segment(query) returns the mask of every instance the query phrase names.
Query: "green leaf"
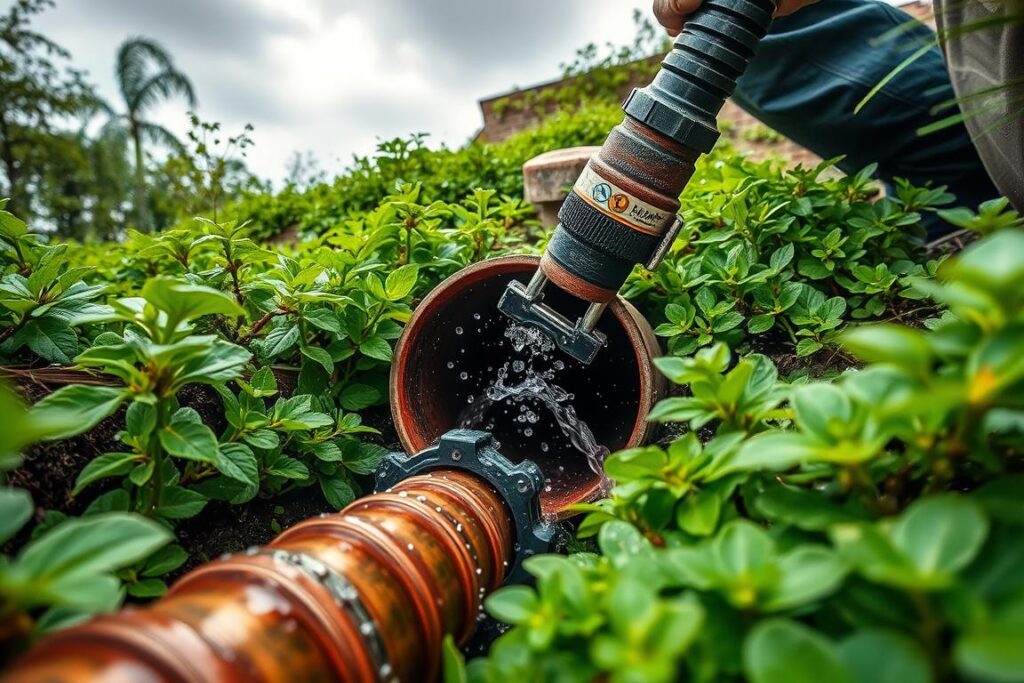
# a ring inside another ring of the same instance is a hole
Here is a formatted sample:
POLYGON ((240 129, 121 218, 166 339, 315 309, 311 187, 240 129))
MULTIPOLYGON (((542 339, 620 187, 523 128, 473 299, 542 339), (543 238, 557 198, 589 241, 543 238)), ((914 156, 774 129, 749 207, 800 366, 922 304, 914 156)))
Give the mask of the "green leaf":
POLYGON ((187 552, 180 546, 175 544, 171 544, 163 547, 150 556, 146 561, 141 571, 141 575, 145 577, 156 577, 161 576, 178 568, 186 562, 189 556, 187 552))
POLYGON ((734 311, 728 311, 716 320, 713 325, 713 329, 715 333, 722 333, 733 329, 737 327, 743 322, 744 318, 742 314, 734 311))
POLYGON ((351 483, 346 476, 338 474, 330 477, 320 477, 320 486, 325 498, 330 505, 337 509, 342 509, 354 500, 356 496, 351 483))
POLYGON ((690 534, 698 536, 707 536, 714 532, 718 524, 722 507, 722 500, 715 492, 706 490, 692 492, 684 497, 677 508, 676 522, 680 529, 690 534))
POLYGON ((735 454, 715 470, 717 476, 737 472, 748 472, 764 470, 777 471, 789 469, 809 459, 813 455, 814 449, 801 434, 778 432, 768 432, 758 435, 743 443, 735 454))
POLYGON ((286 399, 280 399, 275 405, 272 417, 274 429, 285 432, 310 430, 322 427, 333 425, 334 421, 332 416, 312 410, 312 397, 308 395, 301 395, 286 399))
POLYGON ((779 484, 775 484, 767 487, 755 500, 754 505, 758 512, 776 522, 781 521, 808 531, 824 531, 836 523, 859 521, 862 517, 828 500, 823 492, 812 489, 800 489, 779 484))
POLYGON ((376 404, 381 400, 381 392, 369 385, 356 383, 350 383, 345 386, 338 397, 339 404, 346 410, 351 411, 358 411, 376 404))
POLYGON ((771 593, 771 597, 763 604, 763 609, 771 611, 786 610, 804 605, 831 594, 841 585, 845 578, 847 570, 845 563, 833 552, 823 547, 807 545, 796 548, 785 555, 779 561, 779 582, 771 593))
POLYGON ((839 654, 853 678, 853 683, 930 683, 935 679, 928 656, 914 640, 898 632, 879 629, 869 629, 855 632, 840 643, 839 654))
POLYGON ((315 442, 304 446, 303 450, 314 455, 319 460, 326 462, 340 462, 343 457, 341 449, 338 444, 332 441, 326 441, 322 442, 315 442))
POLYGON ((921 331, 897 325, 875 325, 858 327, 845 333, 842 337, 843 346, 863 360, 874 363, 890 363, 918 375, 925 373, 928 369, 932 358, 931 350, 921 331))
POLYGON ((22 333, 30 350, 47 361, 65 364, 70 364, 72 359, 78 351, 78 342, 74 331, 66 322, 55 317, 48 316, 41 319, 33 320, 26 325, 22 333))
POLYGON ((955 573, 966 566, 978 553, 988 533, 988 521, 977 505, 964 497, 953 494, 943 494, 922 499, 912 504, 893 526, 891 533, 893 544, 913 563, 920 575, 941 583, 951 580, 955 573))
POLYGON ((410 294, 416 283, 418 274, 418 267, 414 265, 405 265, 391 272, 387 277, 385 283, 385 289, 388 299, 392 301, 398 301, 410 294))
POLYGON ((131 497, 127 490, 121 489, 116 489, 102 494, 92 501, 82 515, 86 516, 110 512, 123 512, 128 511, 131 507, 131 497))
POLYGON ((1016 683, 1022 680, 1024 668, 1024 593, 1019 592, 1014 597, 997 605, 987 623, 978 624, 959 639, 954 650, 954 658, 959 669, 971 680, 990 681, 1001 683, 1016 683))
POLYGON ((751 683, 848 683, 854 683, 850 673, 846 670, 835 645, 825 638, 804 625, 792 621, 771 619, 757 623, 743 645, 743 660, 744 670, 751 683))
POLYGON ((802 430, 808 432, 821 441, 827 443, 833 440, 836 433, 842 434, 851 419, 853 410, 849 397, 836 385, 820 383, 800 387, 794 392, 791 401, 796 414, 797 422, 802 430))
POLYGON ((106 513, 66 521, 26 546, 10 568, 11 574, 17 580, 32 588, 35 604, 55 604, 81 607, 89 609, 112 607, 111 598, 116 602, 118 583, 109 573, 139 561, 174 538, 170 531, 157 523, 134 514, 106 513))
POLYGON ((164 489, 159 507, 157 511, 159 515, 168 519, 188 519, 200 513, 207 503, 207 498, 199 493, 179 486, 174 486, 164 489))
POLYGON ((179 388, 188 384, 195 383, 215 385, 239 378, 244 367, 251 358, 251 353, 237 345, 220 340, 216 340, 212 345, 190 358, 177 376, 175 386, 179 388))
POLYGON ((2 488, 0 492, 0 544, 5 543, 18 532, 31 517, 33 512, 32 498, 27 491, 15 488, 2 488))
POLYGON ((155 470, 155 460, 150 460, 147 462, 140 464, 130 471, 128 477, 131 482, 137 486, 142 486, 150 480, 155 470))
POLYGON ((298 326, 291 324, 286 324, 274 328, 267 335, 264 341, 264 352, 268 360, 285 354, 295 347, 299 340, 300 332, 298 326))
POLYGON ((89 484, 100 479, 105 478, 126 475, 136 464, 137 454, 129 452, 111 452, 96 457, 80 472, 76 480, 72 495, 77 495, 89 484))
POLYGON ((210 428, 201 422, 197 422, 187 418, 180 410, 172 418, 171 422, 158 433, 159 442, 166 452, 172 455, 190 460, 208 463, 216 466, 218 462, 218 445, 216 437, 210 428))
POLYGON ((329 374, 334 373, 334 362, 330 353, 323 349, 318 347, 302 346, 301 351, 302 355, 317 363, 329 374))
POLYGON ((1024 499, 1024 473, 1003 475, 999 478, 990 481, 974 491, 972 497, 984 510, 991 519, 1017 525, 1024 525, 1024 507, 1021 503, 1024 499))
POLYGON ((748 322, 748 332, 752 334, 759 334, 767 331, 773 328, 776 320, 774 315, 758 315, 751 318, 748 322))
POLYGON ((127 588, 128 594, 136 598, 145 599, 149 599, 161 597, 167 592, 168 588, 167 584, 162 580, 155 578, 148 578, 129 584, 127 588))
POLYGON ((216 467, 219 472, 232 479, 255 487, 259 485, 259 466, 255 456, 250 448, 242 444, 236 443, 219 444, 216 467))
POLYGON ((771 255, 769 264, 771 269, 776 272, 780 271, 788 265, 793 260, 795 248, 794 244, 790 242, 775 250, 771 255))
POLYGON ((845 560, 867 578, 882 584, 911 588, 924 588, 915 572, 912 564, 893 544, 888 535, 878 526, 865 523, 846 523, 833 526, 829 531, 832 542, 845 560))
POLYGON ((759 568, 769 566, 775 558, 775 543, 765 530, 748 520, 737 519, 728 523, 710 543, 716 565, 721 572, 729 576, 746 577, 754 575, 759 568))
POLYGON ((244 389, 251 395, 257 398, 267 397, 274 395, 278 392, 278 388, 276 378, 272 370, 269 366, 265 366, 253 373, 244 389))
POLYGON ((243 434, 243 440, 252 447, 267 450, 275 449, 281 442, 277 433, 268 429, 261 428, 243 434))
POLYGON ((341 335, 343 331, 337 315, 331 310, 323 308, 308 310, 303 311, 303 318, 317 328, 337 335, 341 335))
POLYGON ((142 290, 142 297, 176 321, 186 321, 206 315, 218 314, 232 316, 244 315, 243 309, 228 295, 208 287, 190 284, 169 277, 156 277, 147 281, 142 290))
POLYGON ((360 352, 369 357, 386 362, 391 362, 393 355, 393 351, 387 340, 379 336, 375 335, 360 343, 359 348, 360 352))
POLYGON ((648 556, 653 553, 653 549, 637 528, 627 522, 616 520, 602 526, 598 535, 598 543, 602 553, 610 559, 615 565, 620 567, 639 555, 648 556))
POLYGON ((357 474, 366 475, 374 473, 383 458, 389 451, 385 448, 376 444, 355 442, 353 446, 345 447, 343 461, 348 469, 357 474))
POLYGON ((810 338, 804 338, 797 343, 796 350, 797 357, 805 357, 813 354, 822 349, 823 345, 822 343, 810 338))
POLYGON ((282 477, 288 479, 306 479, 309 475, 309 471, 305 464, 294 458, 281 455, 274 462, 267 467, 266 472, 269 475, 282 477))
POLYGON ((512 585, 500 589, 486 599, 485 608, 490 615, 503 622, 514 625, 524 624, 539 608, 539 601, 537 595, 533 589, 526 586, 512 585))
POLYGON ((30 419, 60 425, 44 436, 44 440, 54 440, 66 438, 89 431, 102 420, 115 412, 127 397, 127 392, 125 388, 87 385, 71 385, 60 389, 44 398, 33 406, 30 412, 30 419))
POLYGON ((136 401, 132 401, 126 411, 126 429, 132 436, 139 437, 145 437, 149 435, 155 427, 157 418, 155 406, 136 401))
POLYGON ((443 641, 443 683, 468 683, 468 679, 463 655, 459 650, 451 634, 447 634, 443 641))

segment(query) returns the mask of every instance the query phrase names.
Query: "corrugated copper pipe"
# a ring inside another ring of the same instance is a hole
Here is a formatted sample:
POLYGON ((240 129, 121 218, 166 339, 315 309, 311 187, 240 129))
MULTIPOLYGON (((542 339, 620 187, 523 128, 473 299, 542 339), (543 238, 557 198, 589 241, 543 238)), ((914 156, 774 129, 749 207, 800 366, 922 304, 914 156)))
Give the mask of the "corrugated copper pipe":
POLYGON ((203 565, 180 579, 166 596, 146 608, 129 609, 50 635, 0 677, 5 683, 164 683, 195 683, 201 681, 327 682, 428 681, 438 678, 442 638, 450 632, 462 644, 473 633, 483 596, 500 586, 512 557, 514 539, 508 510, 499 494, 481 478, 465 472, 440 470, 407 479, 389 491, 359 499, 338 514, 309 519, 282 533, 268 545, 203 565))

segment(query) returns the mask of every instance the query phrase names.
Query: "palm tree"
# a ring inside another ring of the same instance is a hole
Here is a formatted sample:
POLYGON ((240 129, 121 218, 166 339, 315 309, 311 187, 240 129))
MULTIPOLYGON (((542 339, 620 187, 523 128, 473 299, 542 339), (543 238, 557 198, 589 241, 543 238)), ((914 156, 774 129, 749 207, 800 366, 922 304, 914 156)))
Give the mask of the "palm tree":
POLYGON ((133 37, 125 41, 120 47, 117 54, 116 75, 127 112, 118 116, 108 124, 124 128, 134 147, 134 191, 133 210, 137 230, 146 231, 152 228, 146 200, 143 141, 179 149, 183 146, 170 130, 142 118, 150 109, 161 101, 179 95, 185 98, 190 108, 195 108, 196 100, 192 84, 184 74, 176 68, 170 55, 158 42, 142 37, 133 37))

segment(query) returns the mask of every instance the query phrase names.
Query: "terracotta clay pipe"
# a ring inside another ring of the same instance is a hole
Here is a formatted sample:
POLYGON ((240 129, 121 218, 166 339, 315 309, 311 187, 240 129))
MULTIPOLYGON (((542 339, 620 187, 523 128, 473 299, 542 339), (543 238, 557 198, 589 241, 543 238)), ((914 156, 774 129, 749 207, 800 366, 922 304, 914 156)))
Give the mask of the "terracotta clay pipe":
POLYGON ((284 532, 268 545, 204 565, 181 578, 166 596, 148 607, 97 618, 47 637, 0 678, 5 683, 164 683, 257 681, 298 683, 306 681, 431 681, 438 677, 442 638, 449 633, 463 644, 474 631, 483 596, 500 586, 513 559, 514 527, 503 497, 483 477, 453 469, 440 469, 401 481, 388 491, 358 500, 337 514, 307 520, 284 532))

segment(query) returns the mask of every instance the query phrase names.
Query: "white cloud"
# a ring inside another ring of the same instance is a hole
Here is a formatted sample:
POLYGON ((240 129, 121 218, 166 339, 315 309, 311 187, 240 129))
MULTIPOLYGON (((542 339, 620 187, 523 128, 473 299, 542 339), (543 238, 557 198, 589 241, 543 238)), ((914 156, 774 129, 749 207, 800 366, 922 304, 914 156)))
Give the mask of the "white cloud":
MULTIPOLYGON (((251 168, 261 176, 278 180, 284 175, 286 159, 296 150, 313 150, 329 172, 340 170, 354 154, 371 154, 378 139, 427 131, 434 143, 462 144, 480 125, 478 98, 558 76, 558 65, 570 59, 577 48, 588 42, 621 44, 633 38, 633 8, 649 9, 649 0, 213 0, 58 0, 58 8, 40 17, 39 28, 71 51, 75 65, 88 69, 103 95, 117 108, 118 95, 112 72, 116 46, 129 35, 146 35, 163 43, 196 85, 201 118, 222 121, 225 133, 236 133, 247 121, 255 125, 255 145, 247 156, 251 168)), ((188 130, 182 102, 169 102, 157 108, 152 117, 181 135, 188 130)))

